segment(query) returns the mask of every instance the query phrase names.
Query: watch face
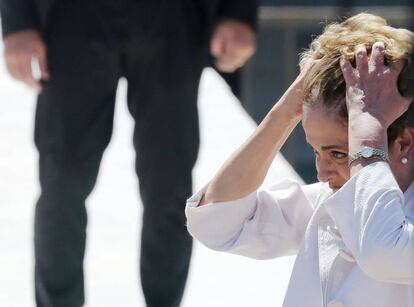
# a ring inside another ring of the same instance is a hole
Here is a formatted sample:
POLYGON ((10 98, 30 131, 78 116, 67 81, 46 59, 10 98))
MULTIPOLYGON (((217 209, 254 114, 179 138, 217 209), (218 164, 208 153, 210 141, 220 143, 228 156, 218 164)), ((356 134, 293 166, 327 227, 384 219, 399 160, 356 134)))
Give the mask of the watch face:
POLYGON ((370 148, 365 148, 361 150, 361 156, 365 158, 371 158, 373 154, 373 150, 370 148))

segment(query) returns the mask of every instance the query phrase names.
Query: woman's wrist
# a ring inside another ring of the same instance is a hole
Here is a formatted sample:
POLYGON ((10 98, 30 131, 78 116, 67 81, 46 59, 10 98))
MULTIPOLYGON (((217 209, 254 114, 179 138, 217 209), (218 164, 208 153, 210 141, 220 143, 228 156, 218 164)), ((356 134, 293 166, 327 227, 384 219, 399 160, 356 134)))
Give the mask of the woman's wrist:
POLYGON ((354 154, 360 151, 365 147, 368 147, 380 149, 387 151, 388 147, 387 140, 387 131, 388 125, 370 113, 366 112, 358 112, 358 110, 350 109, 349 112, 348 127, 349 149, 349 154, 354 154))
POLYGON ((286 123, 296 123, 300 121, 302 117, 302 104, 297 102, 292 103, 292 99, 280 99, 274 106, 268 114, 268 116, 272 118, 276 118, 276 116, 279 121, 282 120, 286 123))
POLYGON ((363 116, 356 118, 350 118, 348 127, 349 147, 349 153, 352 154, 357 152, 366 147, 379 148, 377 149, 387 150, 388 146, 387 141, 387 126, 380 121, 370 116, 363 116))

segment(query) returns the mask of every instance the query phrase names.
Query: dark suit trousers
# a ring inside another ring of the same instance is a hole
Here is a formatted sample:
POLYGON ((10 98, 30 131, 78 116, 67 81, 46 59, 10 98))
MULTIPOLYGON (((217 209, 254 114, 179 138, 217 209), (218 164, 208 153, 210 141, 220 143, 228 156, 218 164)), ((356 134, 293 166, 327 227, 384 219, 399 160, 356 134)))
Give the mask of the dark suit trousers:
POLYGON ((48 58, 51 77, 38 98, 35 127, 35 142, 39 152, 39 171, 41 190, 35 213, 35 280, 37 305, 43 307, 76 307, 84 304, 84 284, 83 265, 86 237, 87 219, 85 201, 95 184, 102 155, 110 140, 112 130, 116 87, 120 76, 128 80, 127 104, 135 122, 133 141, 136 151, 136 167, 143 206, 143 221, 140 262, 141 282, 148 307, 179 306, 187 277, 191 253, 192 241, 186 230, 184 212, 185 200, 191 193, 191 172, 196 160, 199 143, 198 119, 196 102, 199 79, 206 55, 206 43, 199 37, 196 13, 179 5, 157 12, 148 12, 140 26, 110 28, 104 19, 102 23, 91 11, 80 9, 86 5, 80 1, 62 1, 54 10, 45 38, 48 45, 48 58))

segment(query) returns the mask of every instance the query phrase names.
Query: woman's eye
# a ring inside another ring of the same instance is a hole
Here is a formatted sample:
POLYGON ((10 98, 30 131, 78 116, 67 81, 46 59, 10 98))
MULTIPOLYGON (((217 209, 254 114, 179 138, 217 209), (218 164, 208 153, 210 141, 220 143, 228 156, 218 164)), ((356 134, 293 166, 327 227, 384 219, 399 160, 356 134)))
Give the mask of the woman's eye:
POLYGON ((334 158, 337 159, 342 159, 347 157, 347 154, 340 152, 336 151, 332 151, 331 153, 334 158))

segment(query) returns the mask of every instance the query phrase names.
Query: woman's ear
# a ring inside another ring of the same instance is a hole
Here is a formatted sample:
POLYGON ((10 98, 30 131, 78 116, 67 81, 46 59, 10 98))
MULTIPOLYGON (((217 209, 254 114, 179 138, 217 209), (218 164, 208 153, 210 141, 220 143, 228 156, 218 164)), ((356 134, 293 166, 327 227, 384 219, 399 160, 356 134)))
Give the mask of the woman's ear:
POLYGON ((393 148, 395 153, 400 159, 405 158, 409 159, 409 158, 413 157, 414 153, 414 128, 410 127, 407 127, 403 129, 402 133, 399 134, 395 140, 392 145, 393 148))
POLYGON ((400 133, 392 144, 390 144, 389 149, 390 165, 394 175, 402 191, 405 191, 408 187, 414 180, 414 128, 406 127, 400 133))

